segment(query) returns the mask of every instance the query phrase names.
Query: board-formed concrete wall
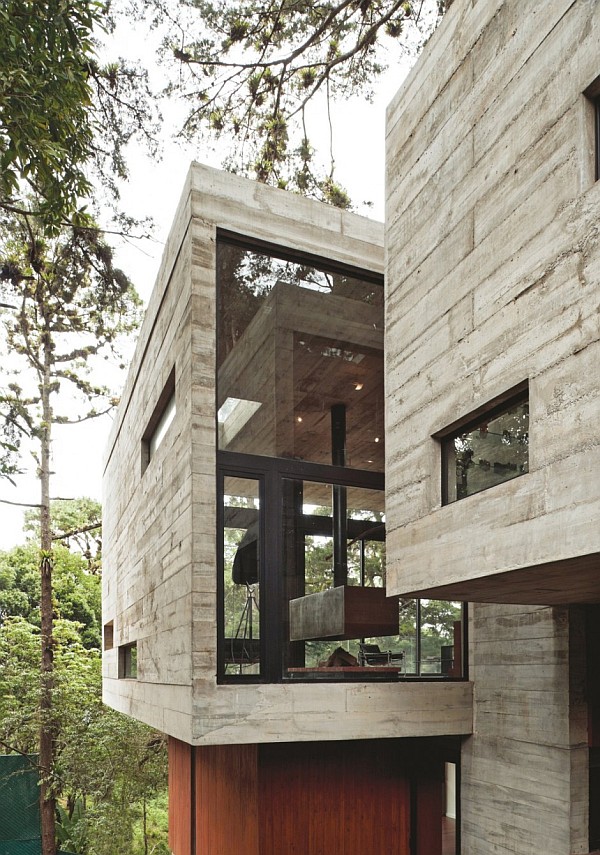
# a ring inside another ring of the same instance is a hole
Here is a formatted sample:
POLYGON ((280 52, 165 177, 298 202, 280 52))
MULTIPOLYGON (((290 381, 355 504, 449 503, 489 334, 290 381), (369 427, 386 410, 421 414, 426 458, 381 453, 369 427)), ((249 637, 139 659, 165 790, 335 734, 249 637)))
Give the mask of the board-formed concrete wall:
POLYGON ((593 159, 593 105, 583 93, 600 74, 600 4, 583 0, 555 0, 541 4, 510 0, 456 0, 388 111, 387 149, 386 468, 390 592, 410 592, 600 552, 600 492, 597 488, 600 465, 600 428, 598 393, 600 350, 599 278, 600 183, 595 182, 593 159), (440 444, 432 436, 525 380, 529 381, 530 415, 529 474, 442 508, 440 444))
POLYGON ((472 687, 468 683, 221 685, 216 683, 217 599, 215 326, 216 320, 216 237, 218 228, 379 273, 383 268, 383 231, 381 225, 341 210, 193 163, 142 330, 109 446, 105 483, 104 622, 114 621, 114 648, 104 653, 104 697, 108 704, 190 744, 248 743, 470 734, 472 718, 472 687), (173 366, 176 379, 176 415, 164 441, 142 475, 140 462, 141 439, 173 366), (138 646, 138 679, 118 679, 117 646, 136 641, 138 646))
MULTIPOLYGON (((540 4, 511 0, 455 0, 387 114, 386 468, 389 593, 406 593, 480 578, 482 592, 488 576, 599 552, 600 405, 598 399, 600 347, 599 246, 600 183, 594 181, 593 107, 583 93, 600 74, 600 3, 566 0, 540 4), (526 380, 530 381, 530 473, 447 506, 441 506, 441 452, 433 435, 526 380)), ((587 724, 584 697, 582 618, 577 608, 478 604, 471 606, 469 674, 474 684, 474 735, 465 742, 462 757, 462 855, 547 853, 557 855, 588 852, 587 724)))

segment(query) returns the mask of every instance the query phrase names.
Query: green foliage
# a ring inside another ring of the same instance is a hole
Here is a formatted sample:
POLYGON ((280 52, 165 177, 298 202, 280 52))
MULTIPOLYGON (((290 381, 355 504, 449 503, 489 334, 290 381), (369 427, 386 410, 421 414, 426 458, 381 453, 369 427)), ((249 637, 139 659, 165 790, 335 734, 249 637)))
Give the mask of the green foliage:
POLYGON ((9 387, 11 408, 19 413, 19 422, 5 414, 5 424, 40 441, 48 429, 49 418, 43 418, 40 406, 45 394, 52 397, 70 385, 88 410, 72 419, 52 412, 51 421, 63 423, 91 418, 111 409, 115 401, 109 390, 91 379, 90 360, 98 354, 114 353, 118 342, 133 331, 140 321, 139 298, 125 274, 114 266, 112 250, 96 228, 67 228, 53 238, 46 237, 44 224, 27 217, 6 213, 0 219, 0 280, 19 308, 3 318, 8 344, 13 353, 21 357, 31 379, 26 392, 14 381, 9 387))
MULTIPOLYGON (((102 542, 102 510, 100 501, 89 498, 78 498, 80 499, 53 501, 50 506, 54 541, 60 542, 69 549, 73 546, 76 550, 87 562, 87 572, 96 573, 100 571, 102 542)), ((40 515, 38 510, 30 510, 25 513, 24 531, 32 535, 39 540, 40 528, 40 515)))
POLYGON ((157 27, 170 23, 163 50, 167 61, 174 60, 175 71, 167 93, 180 95, 189 103, 189 112, 182 133, 191 139, 206 132, 215 138, 235 137, 235 146, 227 165, 235 171, 253 174, 258 180, 313 195, 341 208, 350 205, 346 192, 334 182, 333 167, 325 174, 298 153, 298 139, 311 138, 308 129, 308 106, 322 96, 328 104, 330 99, 346 99, 359 93, 370 99, 372 85, 385 68, 386 52, 392 56, 419 49, 447 5, 436 0, 412 3, 401 0, 310 0, 283 0, 274 4, 251 0, 153 0, 137 4, 139 16, 147 20, 149 6, 154 9, 157 27))
POLYGON ((94 0, 70 0, 69 4, 57 0, 5 0, 0 9, 0 162, 0 195, 9 202, 20 196, 20 178, 27 179, 40 195, 39 210, 49 224, 57 225, 65 215, 77 209, 79 198, 88 194, 90 186, 81 165, 90 157, 93 135, 89 114, 92 94, 89 81, 89 60, 94 52, 91 38, 92 28, 102 20, 102 5, 94 0))
MULTIPOLYGON (((104 706, 101 700, 101 657, 98 649, 86 649, 81 638, 81 624, 59 619, 55 622, 53 714, 56 736, 54 789, 59 801, 57 835, 66 850, 85 855, 112 855, 116 852, 143 853, 140 843, 146 813, 146 832, 156 845, 156 852, 167 852, 164 802, 166 789, 166 747, 163 737, 145 726, 104 706)), ((40 723, 39 702, 39 629, 23 617, 7 617, 0 627, 0 738, 4 750, 10 747, 28 753, 36 751, 40 723)))
MULTIPOLYGON (((83 645, 88 648, 100 648, 101 600, 100 577, 89 573, 87 561, 83 555, 69 550, 66 546, 58 544, 53 551, 54 559, 53 581, 54 587, 55 613, 61 618, 80 624, 80 634, 83 645)), ((20 616, 39 628, 40 622, 40 575, 39 571, 40 553, 38 544, 31 542, 0 554, 0 622, 11 616, 20 616)))
POLYGON ((91 193, 90 166, 94 166, 105 187, 117 194, 115 179, 126 176, 124 147, 134 134, 141 135, 153 148, 154 110, 150 103, 146 73, 120 60, 103 66, 97 61, 95 35, 101 30, 110 28, 109 5, 97 0, 5 0, 0 7, 0 206, 7 210, 26 209, 37 214, 47 234, 56 235, 67 220, 77 225, 90 225, 83 202, 91 193), (36 193, 33 205, 27 198, 26 191, 36 193))

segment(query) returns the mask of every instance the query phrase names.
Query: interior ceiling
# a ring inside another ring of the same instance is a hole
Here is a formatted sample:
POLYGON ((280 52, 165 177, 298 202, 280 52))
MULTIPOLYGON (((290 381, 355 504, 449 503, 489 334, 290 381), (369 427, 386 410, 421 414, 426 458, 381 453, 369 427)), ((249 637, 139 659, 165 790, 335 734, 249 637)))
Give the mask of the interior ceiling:
POLYGON ((577 557, 514 570, 488 576, 464 580, 452 584, 415 590, 394 592, 404 597, 416 597, 505 604, 542 605, 560 605, 594 603, 600 603, 600 552, 577 557))
POLYGON ((383 352, 370 349, 357 347, 343 341, 302 336, 301 343, 294 346, 294 457, 322 463, 332 463, 331 406, 343 403, 346 407, 346 466, 384 471, 383 368, 383 352))

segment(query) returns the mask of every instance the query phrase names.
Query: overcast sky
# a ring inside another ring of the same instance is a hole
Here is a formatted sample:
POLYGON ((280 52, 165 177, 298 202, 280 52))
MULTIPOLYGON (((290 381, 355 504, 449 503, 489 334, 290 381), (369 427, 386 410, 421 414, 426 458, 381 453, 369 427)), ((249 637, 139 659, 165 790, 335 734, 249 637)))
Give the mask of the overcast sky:
MULTIPOLYGON (((131 278, 146 304, 159 266, 165 240, 182 190, 189 164, 192 159, 214 166, 220 166, 220 153, 188 145, 184 147, 171 141, 170 132, 177 122, 177 110, 165 111, 163 156, 160 161, 151 159, 140 149, 132 149, 129 156, 130 178, 122 193, 123 211, 138 217, 151 216, 156 223, 152 241, 124 241, 117 247, 119 264, 131 278)), ((407 74, 409 65, 407 61, 390 68, 379 82, 373 103, 367 103, 363 96, 335 106, 333 115, 336 180, 348 190, 358 212, 377 219, 384 219, 384 144, 385 108, 407 74), (372 202, 369 209, 361 203, 372 202)), ((54 431, 52 496, 64 497, 90 496, 100 500, 104 451, 111 423, 110 416, 78 426, 55 427, 54 431)), ((0 504, 0 549, 5 549, 22 542, 22 509, 0 504)), ((0 498, 16 502, 37 502, 39 488, 31 472, 17 478, 17 487, 0 481, 0 498)), ((326 160, 329 144, 327 115, 323 109, 321 116, 317 111, 312 120, 313 126, 321 130, 320 142, 324 149, 322 157, 326 160)), ((120 44, 130 46, 133 42, 131 33, 122 32, 120 44)), ((23 461, 29 468, 29 459, 23 461)))

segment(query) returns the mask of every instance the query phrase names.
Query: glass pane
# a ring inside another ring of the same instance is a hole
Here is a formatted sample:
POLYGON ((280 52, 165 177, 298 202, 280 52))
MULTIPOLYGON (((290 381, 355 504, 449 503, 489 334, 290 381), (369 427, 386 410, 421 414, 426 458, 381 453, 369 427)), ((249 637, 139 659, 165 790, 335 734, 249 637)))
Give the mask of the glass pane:
POLYGON ((218 427, 219 449, 369 469, 383 471, 383 286, 346 274, 329 272, 314 266, 288 261, 220 241, 217 248, 218 306, 218 427), (332 438, 333 408, 342 406, 344 413, 343 436, 337 458, 332 438))
POLYGON ((529 413, 528 401, 523 401, 491 419, 484 419, 472 429, 444 441, 447 461, 447 502, 450 503, 526 473, 528 469, 529 413))
POLYGON ((224 673, 228 675, 237 674, 260 674, 259 518, 259 481, 252 479, 226 477, 224 481, 223 510, 224 525, 223 530, 223 627, 224 673))
POLYGON ((398 649, 403 652, 404 664, 404 673, 415 675, 418 673, 417 662, 418 657, 417 650, 417 600, 413 599, 401 599, 399 603, 399 636, 397 642, 398 649))
POLYGON ((462 676, 461 650, 462 635, 461 631, 462 603, 423 599, 420 608, 421 675, 462 676))
MULTIPOLYGON (((289 601, 332 589, 337 585, 382 589, 385 585, 385 521, 383 492, 368 489, 285 479, 283 491, 283 530, 285 590, 284 623, 289 626, 289 601)), ((353 667, 359 667, 361 637, 348 638, 346 632, 333 636, 330 627, 319 637, 303 637, 288 644, 287 663, 294 675, 307 669, 353 667)))

